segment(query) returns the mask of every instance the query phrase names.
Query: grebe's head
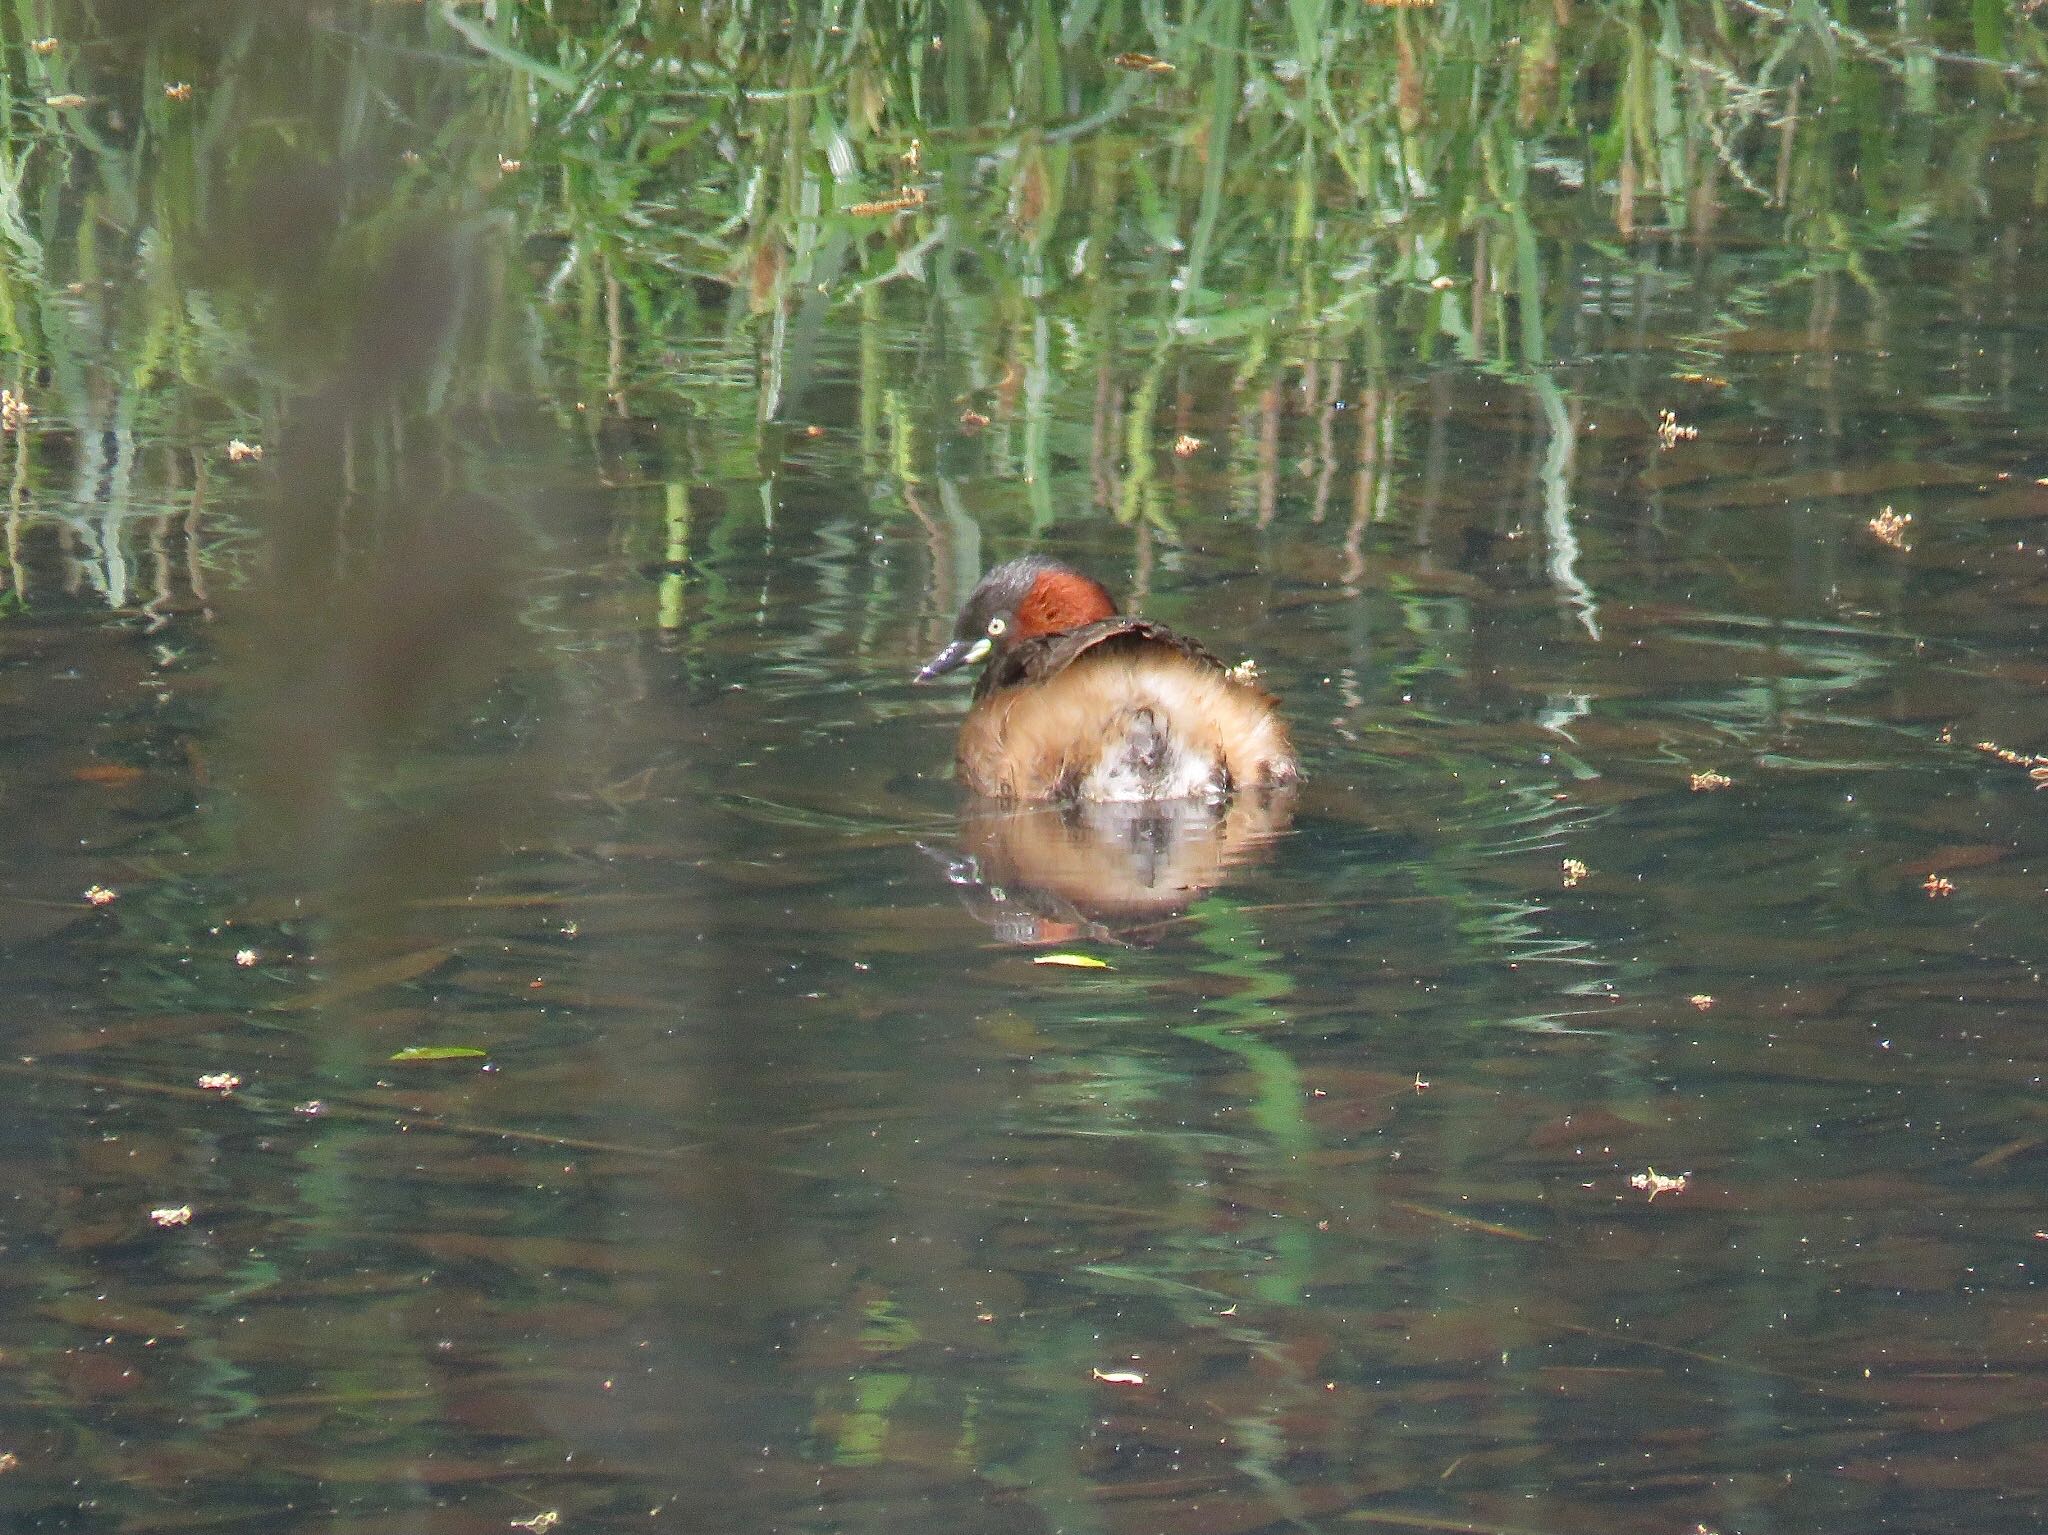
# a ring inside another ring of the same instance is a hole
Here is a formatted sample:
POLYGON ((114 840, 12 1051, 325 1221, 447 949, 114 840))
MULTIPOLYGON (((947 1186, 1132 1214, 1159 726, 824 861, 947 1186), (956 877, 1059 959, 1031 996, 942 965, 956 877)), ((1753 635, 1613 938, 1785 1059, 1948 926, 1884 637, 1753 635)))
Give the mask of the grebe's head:
POLYGON ((1062 633, 1117 614, 1116 603, 1099 583, 1059 561, 1034 554, 1009 561, 987 572, 962 606, 951 641, 916 673, 916 682, 926 682, 1004 651, 1021 640, 1062 633))

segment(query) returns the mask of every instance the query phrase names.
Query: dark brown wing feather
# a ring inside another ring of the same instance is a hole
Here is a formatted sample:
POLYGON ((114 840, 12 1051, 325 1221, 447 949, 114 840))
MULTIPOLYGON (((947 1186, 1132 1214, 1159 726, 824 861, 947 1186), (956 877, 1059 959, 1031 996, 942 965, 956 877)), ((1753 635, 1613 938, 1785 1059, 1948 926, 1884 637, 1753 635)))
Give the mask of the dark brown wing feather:
POLYGON ((1140 618, 1120 614, 1066 632, 1021 641, 991 662, 977 682, 974 697, 977 701, 1001 689, 1024 684, 1045 682, 1068 668, 1083 655, 1100 648, 1117 649, 1161 646, 1197 664, 1224 671, 1222 664, 1207 649, 1163 625, 1140 618))

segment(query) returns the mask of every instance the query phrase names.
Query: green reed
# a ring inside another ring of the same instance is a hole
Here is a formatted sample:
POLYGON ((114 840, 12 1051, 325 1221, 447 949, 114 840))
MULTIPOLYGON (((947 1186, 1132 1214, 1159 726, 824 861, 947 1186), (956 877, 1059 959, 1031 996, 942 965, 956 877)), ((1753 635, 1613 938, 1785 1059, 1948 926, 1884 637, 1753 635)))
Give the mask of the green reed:
MULTIPOLYGON (((979 454, 1004 485, 985 510, 1041 530, 1054 518, 1061 461, 1090 463, 1089 500, 1116 520, 1166 529, 1184 511, 1164 487, 1194 380, 1224 376, 1247 408, 1200 433, 1256 479, 1274 389, 1291 415, 1387 371, 1442 358, 1524 379, 1572 355, 1569 263, 1583 255, 1690 285, 1724 225, 1750 231, 1749 282, 1798 285, 1939 230, 1969 239, 2003 158, 2048 192, 2048 157, 2028 126, 2048 63, 2041 25, 2016 7, 1975 6, 1967 18, 1818 3, 1442 3, 1425 9, 1204 0, 1175 14, 1137 4, 941 4, 567 8, 514 0, 493 7, 361 5, 311 19, 222 0, 202 38, 171 20, 107 22, 22 1, 0 18, 0 332, 14 384, 36 383, 37 429, 188 452, 263 433, 284 403, 328 375, 360 325, 361 274, 402 254, 423 219, 458 230, 467 285, 402 411, 443 414, 540 394, 566 427, 587 407, 723 421, 771 460, 776 423, 801 423, 818 380, 853 372, 868 453, 887 438, 899 485, 931 475, 938 446, 885 423, 987 415, 979 454), (290 205, 308 178, 326 190, 319 207, 290 205), (848 331, 864 337, 857 363, 834 350, 848 331)), ((17 512, 99 520, 149 510, 146 476, 135 507, 67 502, 32 453, 17 512)))

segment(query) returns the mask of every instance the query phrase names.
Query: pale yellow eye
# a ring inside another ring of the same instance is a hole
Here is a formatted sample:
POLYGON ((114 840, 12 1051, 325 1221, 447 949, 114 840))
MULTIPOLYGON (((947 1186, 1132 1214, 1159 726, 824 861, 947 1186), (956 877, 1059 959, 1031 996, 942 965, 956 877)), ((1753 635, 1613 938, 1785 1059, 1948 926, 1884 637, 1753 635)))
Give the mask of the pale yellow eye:
POLYGON ((1001 636, 1006 632, 1008 625, 1006 620, 1000 616, 990 619, 986 632, 992 638, 1001 636))

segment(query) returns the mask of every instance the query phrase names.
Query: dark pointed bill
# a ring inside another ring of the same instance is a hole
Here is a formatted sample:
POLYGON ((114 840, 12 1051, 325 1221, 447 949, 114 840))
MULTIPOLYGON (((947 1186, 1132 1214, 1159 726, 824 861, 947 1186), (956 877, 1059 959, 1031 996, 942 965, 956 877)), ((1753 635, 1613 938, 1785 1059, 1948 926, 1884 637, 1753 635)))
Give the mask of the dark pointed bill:
POLYGON ((917 683, 925 683, 984 658, 992 647, 988 637, 981 636, 970 640, 956 640, 950 643, 922 667, 912 680, 917 683))

